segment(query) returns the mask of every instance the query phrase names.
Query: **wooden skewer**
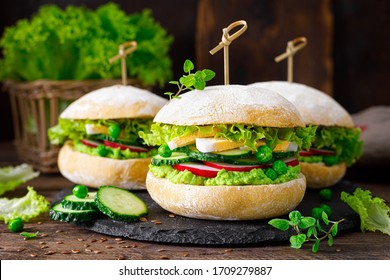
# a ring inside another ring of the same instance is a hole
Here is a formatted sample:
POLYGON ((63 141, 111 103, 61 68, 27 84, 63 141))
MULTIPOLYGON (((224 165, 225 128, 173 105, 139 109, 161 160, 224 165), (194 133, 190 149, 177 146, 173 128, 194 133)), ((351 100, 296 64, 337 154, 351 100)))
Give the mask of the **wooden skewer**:
POLYGON ((293 57, 296 53, 307 45, 307 39, 304 37, 299 37, 287 42, 287 45, 286 52, 276 57, 275 58, 275 62, 279 62, 287 58, 288 60, 288 76, 287 78, 290 83, 293 81, 293 57))
POLYGON ((221 41, 218 45, 211 50, 210 49, 210 54, 214 55, 217 52, 223 48, 224 50, 224 71, 225 85, 229 85, 229 50, 228 48, 232 41, 239 37, 241 35, 246 31, 247 27, 247 23, 243 20, 239 20, 239 21, 234 22, 227 27, 222 30, 223 33, 221 41), (231 35, 228 33, 234 28, 239 26, 243 26, 237 31, 231 35))
POLYGON ((112 63, 119 59, 121 59, 121 67, 122 79, 122 83, 123 85, 127 85, 127 76, 126 59, 127 55, 128 55, 133 52, 137 49, 137 42, 135 41, 129 41, 119 45, 119 50, 117 55, 109 59, 109 63, 112 63))

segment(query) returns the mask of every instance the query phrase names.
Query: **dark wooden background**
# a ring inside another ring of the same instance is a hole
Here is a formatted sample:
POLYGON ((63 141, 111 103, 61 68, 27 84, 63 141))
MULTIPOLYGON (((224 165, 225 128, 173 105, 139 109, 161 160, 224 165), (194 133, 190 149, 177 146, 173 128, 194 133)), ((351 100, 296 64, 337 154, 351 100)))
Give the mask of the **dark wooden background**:
MULTIPOLYGON (((309 44, 294 58, 294 81, 307 84, 334 96, 349 112, 354 113, 374 105, 390 105, 390 70, 390 36, 388 30, 390 26, 390 2, 383 0, 370 1, 360 0, 321 0, 317 1, 307 0, 296 1, 290 0, 171 0, 128 0, 116 1, 125 12, 132 13, 147 8, 152 9, 154 16, 175 38, 170 54, 172 58, 174 77, 178 78, 182 73, 182 64, 186 58, 193 60, 197 69, 208 67, 218 73, 212 84, 223 84, 223 55, 222 51, 212 56, 208 53, 221 39, 222 29, 237 20, 247 20, 248 30, 230 45, 230 84, 244 84, 268 80, 286 80, 286 62, 275 63, 273 58, 285 50, 287 41, 299 36, 306 36, 309 44)), ((0 35, 6 26, 14 25, 18 19, 29 17, 43 4, 52 3, 65 7, 69 4, 86 6, 90 8, 95 8, 107 2, 99 0, 77 0, 67 1, 63 0, 49 1, 43 0, 27 1, 3 1, 0 5, 0 35)), ((0 116, 1 122, 0 141, 13 139, 13 132, 8 94, 0 91, 0 116)), ((155 88, 154 92, 160 94, 169 89, 170 84, 163 88, 155 88)))

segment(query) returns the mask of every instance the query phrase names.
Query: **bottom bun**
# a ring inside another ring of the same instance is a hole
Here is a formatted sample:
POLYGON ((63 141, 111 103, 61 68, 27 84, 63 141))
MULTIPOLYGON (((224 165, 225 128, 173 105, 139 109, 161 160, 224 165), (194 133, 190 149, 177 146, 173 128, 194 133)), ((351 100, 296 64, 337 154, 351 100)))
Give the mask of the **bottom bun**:
POLYGON ((62 175, 69 180, 75 183, 97 188, 103 185, 110 185, 132 190, 145 189, 145 181, 148 170, 148 165, 150 164, 151 158, 145 158, 124 160, 120 160, 102 157, 94 156, 78 152, 73 149, 72 143, 69 140, 60 150, 58 158, 58 166, 62 175))
POLYGON ((306 189, 306 182, 305 178, 302 174, 296 179, 285 183, 270 185, 217 186, 203 186, 183 184, 175 184, 167 179, 157 177, 149 171, 146 181, 146 187, 153 200, 163 208, 172 213, 192 218, 215 220, 244 220, 265 219, 279 216, 287 213, 294 209, 302 200, 306 189))
POLYGON ((339 182, 344 176, 346 172, 346 166, 344 162, 340 164, 331 166, 327 166, 322 163, 308 163, 300 162, 301 169, 301 173, 305 175, 307 182, 307 187, 311 189, 319 189, 332 186, 339 182))

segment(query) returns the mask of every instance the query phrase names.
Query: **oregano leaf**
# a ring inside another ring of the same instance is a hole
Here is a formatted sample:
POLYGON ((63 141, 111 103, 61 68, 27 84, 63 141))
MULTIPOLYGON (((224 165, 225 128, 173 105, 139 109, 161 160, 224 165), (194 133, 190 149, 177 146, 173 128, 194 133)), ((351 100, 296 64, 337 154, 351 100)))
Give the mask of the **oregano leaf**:
POLYGON ((331 232, 332 236, 336 236, 338 232, 338 223, 335 223, 333 226, 332 231, 331 232))
POLYGON ((313 233, 313 229, 315 229, 315 227, 309 227, 306 233, 307 237, 310 238, 311 237, 313 233))
POLYGON ((297 234, 299 235, 294 235, 290 237, 290 246, 293 248, 297 249, 301 248, 306 239, 306 235, 304 234, 297 234))
POLYGON ((203 69, 205 70, 202 70, 203 75, 204 73, 204 81, 207 81, 205 82, 209 81, 215 77, 216 73, 213 71, 208 69, 203 69))
POLYGON ((316 219, 312 217, 303 217, 300 221, 298 225, 301 229, 305 229, 310 227, 314 225, 315 225, 316 221, 316 219))
POLYGON ((203 90, 205 88, 206 84, 206 82, 202 80, 198 79, 200 80, 196 80, 194 84, 195 89, 199 90, 203 90))
POLYGON ((289 226, 288 220, 282 219, 272 219, 267 223, 274 227, 280 230, 284 231, 288 230, 289 226))
POLYGON ((325 211, 323 211, 321 216, 324 223, 327 225, 329 224, 329 221, 328 216, 325 211))
POLYGON ((319 247, 320 243, 320 241, 318 238, 313 245, 312 248, 312 252, 314 253, 318 252, 319 247))
POLYGON ((329 247, 330 245, 330 248, 333 244, 333 237, 330 233, 328 236, 328 241, 327 242, 329 247))
POLYGON ((185 73, 189 73, 190 71, 194 69, 194 65, 191 60, 187 59, 186 59, 183 66, 183 69, 185 73))

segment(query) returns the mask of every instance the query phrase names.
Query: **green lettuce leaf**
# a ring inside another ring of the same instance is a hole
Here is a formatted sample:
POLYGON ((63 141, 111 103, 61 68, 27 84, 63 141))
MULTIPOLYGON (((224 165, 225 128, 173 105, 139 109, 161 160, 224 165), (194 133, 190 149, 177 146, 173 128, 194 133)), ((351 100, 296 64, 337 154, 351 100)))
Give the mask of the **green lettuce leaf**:
POLYGON ((178 136, 185 136, 193 133, 196 131, 211 131, 216 128, 218 132, 215 137, 225 138, 233 141, 244 142, 244 145, 256 151, 256 141, 262 139, 266 141, 267 145, 273 148, 278 144, 280 140, 284 140, 294 142, 301 148, 305 149, 309 149, 314 138, 316 129, 315 125, 303 128, 284 128, 262 127, 248 125, 236 124, 227 125, 225 124, 201 126, 180 126, 157 123, 152 124, 150 133, 143 132, 139 132, 139 136, 144 140, 145 144, 152 146, 158 146, 166 143, 178 136))
POLYGON ((138 132, 142 132, 149 133, 152 120, 150 119, 126 119, 104 120, 83 120, 61 119, 60 117, 59 122, 56 126, 49 128, 48 132, 48 136, 51 143, 55 145, 59 145, 63 144, 66 140, 71 139, 69 140, 77 141, 83 138, 88 138, 85 129, 85 124, 94 124, 108 126, 115 124, 119 125, 124 132, 126 136, 123 140, 135 144, 141 144, 142 140, 138 137, 138 132))
POLYGON ((357 161, 362 155, 363 143, 360 139, 360 129, 356 128, 329 127, 319 126, 316 131, 316 136, 312 146, 315 148, 326 148, 334 150, 336 153, 336 155, 340 160, 345 162, 347 166, 350 166, 357 161))
POLYGON ((0 196, 4 194, 5 192, 14 190, 15 188, 28 181, 39 176, 39 172, 34 172, 33 168, 29 165, 25 163, 17 166, 11 166, 0 168, 0 196))
POLYGON ((31 187, 27 187, 28 193, 24 197, 11 199, 5 198, 0 198, 0 220, 4 220, 6 224, 11 220, 15 218, 20 217, 23 221, 28 222, 32 218, 36 217, 41 213, 49 211, 49 203, 44 196, 38 195, 36 191, 31 187))
POLYGON ((341 200, 349 205, 355 212, 359 214, 361 221, 361 228, 362 232, 367 231, 381 231, 382 233, 390 235, 390 208, 388 207, 383 199, 377 197, 373 198, 370 191, 357 188, 352 195, 345 192, 341 192, 341 200))

